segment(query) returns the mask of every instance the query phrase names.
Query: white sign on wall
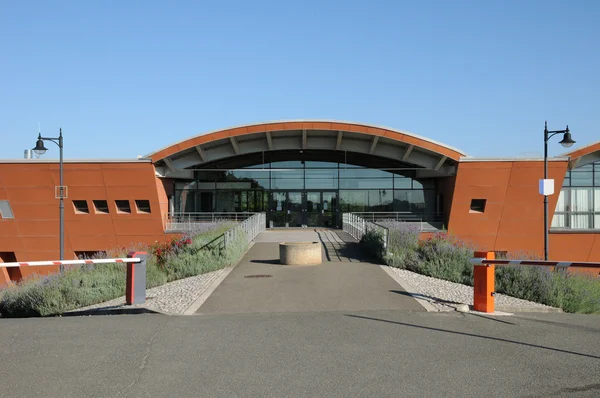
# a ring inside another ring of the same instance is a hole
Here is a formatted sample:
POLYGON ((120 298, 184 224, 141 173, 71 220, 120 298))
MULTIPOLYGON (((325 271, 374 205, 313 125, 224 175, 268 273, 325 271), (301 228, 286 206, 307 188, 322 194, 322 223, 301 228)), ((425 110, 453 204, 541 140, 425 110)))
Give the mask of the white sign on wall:
POLYGON ((554 193, 554 180, 552 179, 540 179, 539 182, 539 193, 545 196, 553 195, 554 193))

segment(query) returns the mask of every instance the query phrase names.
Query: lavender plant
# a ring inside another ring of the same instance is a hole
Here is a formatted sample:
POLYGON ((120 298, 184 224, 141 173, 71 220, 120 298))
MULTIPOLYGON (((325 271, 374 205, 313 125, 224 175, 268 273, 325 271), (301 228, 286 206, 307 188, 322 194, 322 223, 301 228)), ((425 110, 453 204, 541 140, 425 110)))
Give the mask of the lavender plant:
MULTIPOLYGON (((44 316, 63 313, 78 308, 109 300, 125 294, 125 266, 121 263, 75 266, 62 273, 45 276, 36 276, 0 291, 0 313, 4 316, 44 316)), ((229 242, 227 250, 221 250, 217 247, 206 246, 234 225, 230 222, 203 223, 188 233, 165 244, 157 243, 150 248, 141 244, 135 244, 128 247, 113 248, 93 255, 98 258, 122 258, 132 251, 148 251, 147 274, 147 288, 158 286, 169 281, 215 270, 231 264, 240 258, 247 247, 247 240, 244 234, 238 234, 234 242, 229 242), (167 252, 158 254, 156 250, 163 250, 167 252)))

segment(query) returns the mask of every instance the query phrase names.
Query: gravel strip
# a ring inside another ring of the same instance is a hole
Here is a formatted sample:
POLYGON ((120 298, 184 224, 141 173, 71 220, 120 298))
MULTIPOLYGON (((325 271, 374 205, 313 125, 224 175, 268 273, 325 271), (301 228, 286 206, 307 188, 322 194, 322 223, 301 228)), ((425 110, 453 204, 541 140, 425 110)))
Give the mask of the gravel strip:
POLYGON ((120 309, 143 308, 150 310, 173 315, 180 315, 198 299, 210 286, 216 279, 230 268, 224 268, 219 270, 188 278, 178 280, 147 290, 147 300, 145 304, 131 305, 125 305, 125 296, 105 302, 71 311, 71 312, 88 311, 88 310, 117 308, 120 309))
MULTIPOLYGON (((468 286, 423 275, 410 271, 393 267, 386 267, 391 271, 421 295, 421 298, 427 301, 439 311, 455 311, 455 304, 462 304, 473 305, 473 287, 468 286)), ((556 311, 559 309, 542 304, 516 298, 502 294, 496 293, 495 298, 495 306, 508 308, 514 311, 520 310, 543 311, 556 311)))

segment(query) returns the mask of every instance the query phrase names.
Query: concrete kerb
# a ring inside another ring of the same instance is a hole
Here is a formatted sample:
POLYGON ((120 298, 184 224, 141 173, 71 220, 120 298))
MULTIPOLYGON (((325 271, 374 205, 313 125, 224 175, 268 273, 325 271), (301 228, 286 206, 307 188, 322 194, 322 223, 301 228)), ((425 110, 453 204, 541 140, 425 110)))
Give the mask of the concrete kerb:
POLYGON ((211 284, 200 296, 197 300, 192 303, 183 313, 182 315, 194 315, 196 312, 209 297, 229 274, 241 261, 246 254, 252 247, 254 244, 253 240, 248 246, 247 250, 243 253, 239 260, 232 266, 229 267, 216 279, 211 284))
POLYGON ((393 279, 412 297, 428 312, 440 312, 426 300, 419 296, 419 292, 415 289, 406 281, 402 279, 394 273, 390 271, 389 266, 381 265, 379 267, 383 270, 393 279))
MULTIPOLYGON (((514 313, 563 313, 563 309, 548 306, 544 307, 532 306, 521 307, 515 306, 495 306, 495 312, 489 313, 475 311, 473 305, 457 303, 444 303, 444 305, 453 308, 457 312, 478 314, 496 316, 507 316, 514 315, 514 313)), ((403 289, 429 312, 441 312, 437 309, 427 300, 422 298, 420 293, 405 280, 401 278, 396 274, 391 271, 389 266, 384 265, 380 265, 381 268, 400 285, 403 289)))
POLYGON ((237 266, 244 256, 254 244, 254 240, 249 244, 247 249, 235 264, 226 268, 224 272, 216 279, 211 284, 201 295, 200 297, 185 310, 183 314, 176 314, 148 308, 143 305, 134 305, 130 306, 126 305, 110 307, 105 307, 83 310, 75 309, 62 314, 55 315, 58 317, 89 316, 122 315, 137 315, 141 314, 174 316, 181 315, 192 315, 204 302, 232 270, 237 266))
POLYGON ((561 313, 565 312, 560 308, 550 307, 527 307, 505 306, 495 306, 496 311, 504 312, 517 313, 561 313))

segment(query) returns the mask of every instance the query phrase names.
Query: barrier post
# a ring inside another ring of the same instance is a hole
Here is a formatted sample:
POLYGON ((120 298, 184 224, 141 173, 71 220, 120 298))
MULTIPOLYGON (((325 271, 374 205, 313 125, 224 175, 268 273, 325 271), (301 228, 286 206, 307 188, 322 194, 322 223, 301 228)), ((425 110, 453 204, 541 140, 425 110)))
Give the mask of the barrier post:
MULTIPOLYGON (((494 313, 495 267, 493 264, 474 264, 474 310, 489 313, 494 313)), ((480 259, 495 260, 495 252, 475 252, 475 257, 480 259)))
POLYGON ((127 255, 128 258, 139 258, 142 260, 137 263, 127 263, 126 295, 126 305, 139 304, 144 304, 146 300, 146 268, 147 252, 132 252, 127 255))

